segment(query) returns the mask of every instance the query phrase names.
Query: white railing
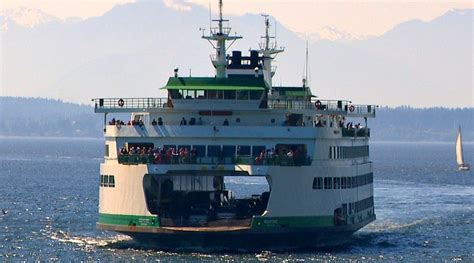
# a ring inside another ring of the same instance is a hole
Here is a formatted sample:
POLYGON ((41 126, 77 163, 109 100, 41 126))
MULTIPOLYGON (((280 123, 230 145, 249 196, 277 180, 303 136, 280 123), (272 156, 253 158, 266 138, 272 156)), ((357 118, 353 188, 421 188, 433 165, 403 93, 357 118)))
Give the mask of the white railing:
POLYGON ((167 98, 97 98, 93 100, 95 104, 95 110, 107 110, 111 109, 115 110, 126 109, 141 109, 164 108, 168 108, 172 107, 167 98))
MULTIPOLYGON (((349 116, 364 116, 371 117, 375 116, 375 105, 361 105, 353 104, 349 101, 339 100, 323 100, 315 98, 307 99, 308 100, 282 99, 271 99, 267 101, 268 109, 275 109, 314 110, 322 113, 327 112, 330 114, 345 114, 349 116)), ((146 109, 173 108, 171 101, 167 98, 97 98, 93 100, 95 104, 95 110, 98 112, 103 112, 109 110, 119 111, 123 109, 124 111, 132 109, 146 109)), ((226 101, 224 98, 222 101, 226 101)))

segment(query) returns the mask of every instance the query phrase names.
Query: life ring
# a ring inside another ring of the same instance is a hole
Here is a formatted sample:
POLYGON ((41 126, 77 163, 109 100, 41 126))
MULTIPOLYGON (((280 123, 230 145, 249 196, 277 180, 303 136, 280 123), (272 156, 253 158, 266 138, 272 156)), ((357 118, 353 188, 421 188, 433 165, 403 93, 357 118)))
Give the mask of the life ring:
POLYGON ((354 112, 355 108, 353 105, 350 105, 349 107, 349 111, 352 112, 354 112))
POLYGON ((321 103, 320 99, 319 101, 318 99, 315 103, 315 107, 316 109, 320 109, 322 104, 321 103))
POLYGON ((123 99, 119 99, 118 102, 118 106, 123 107, 124 105, 124 100, 123 99))

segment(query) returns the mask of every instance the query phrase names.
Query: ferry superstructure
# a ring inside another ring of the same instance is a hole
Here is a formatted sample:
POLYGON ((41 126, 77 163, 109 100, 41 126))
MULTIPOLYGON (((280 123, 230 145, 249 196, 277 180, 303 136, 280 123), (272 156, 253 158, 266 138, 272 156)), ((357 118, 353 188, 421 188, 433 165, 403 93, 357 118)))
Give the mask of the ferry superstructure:
POLYGON ((268 32, 269 20, 265 17, 266 33, 258 50, 251 50, 249 56, 243 56, 239 50, 227 55, 226 42, 238 40, 240 36, 230 34, 229 22, 222 17, 222 1, 220 1, 220 12, 216 27, 202 37, 213 44, 216 54, 210 57, 217 74, 213 77, 180 77, 177 68, 163 88, 168 94, 168 98, 94 98, 96 113, 104 113, 105 158, 100 167, 99 215, 97 228, 126 234, 141 242, 171 248, 186 246, 200 247, 213 246, 232 248, 263 248, 279 246, 296 248, 335 245, 342 243, 354 232, 375 220, 372 164, 369 158, 369 144, 370 132, 366 120, 375 116, 375 105, 359 105, 343 100, 325 100, 315 97, 305 81, 298 87, 281 87, 271 84, 275 69, 271 60, 284 49, 277 47, 268 32), (268 190, 248 197, 241 197, 225 185, 226 179, 233 177, 245 178, 262 177, 268 182, 268 190), (131 113, 131 121, 119 121, 115 116, 121 113, 131 113))

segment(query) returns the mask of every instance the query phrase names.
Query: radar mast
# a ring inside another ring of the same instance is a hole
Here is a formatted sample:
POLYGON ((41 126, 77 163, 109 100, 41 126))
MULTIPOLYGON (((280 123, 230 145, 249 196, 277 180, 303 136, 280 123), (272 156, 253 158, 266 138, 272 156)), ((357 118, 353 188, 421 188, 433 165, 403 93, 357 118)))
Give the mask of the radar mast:
POLYGON ((271 64, 273 59, 280 53, 284 51, 284 47, 277 47, 276 36, 270 36, 269 31, 270 28, 269 15, 265 14, 261 14, 264 18, 265 24, 265 35, 261 37, 262 41, 259 44, 260 49, 259 51, 263 56, 263 71, 264 79, 268 87, 272 90, 272 78, 275 73, 276 69, 274 67, 273 70, 271 64), (271 40, 274 39, 274 41, 271 40))
POLYGON ((219 0, 219 19, 213 19, 212 22, 217 22, 217 27, 210 27, 210 35, 204 35, 204 32, 202 38, 208 40, 216 51, 216 55, 211 55, 211 60, 216 70, 216 78, 227 78, 227 65, 226 50, 237 40, 243 38, 236 34, 232 36, 230 34, 231 28, 228 24, 229 20, 223 19, 223 4, 222 0, 219 0), (226 41, 232 41, 228 47, 226 45, 226 41), (211 42, 215 40, 215 43, 211 42))

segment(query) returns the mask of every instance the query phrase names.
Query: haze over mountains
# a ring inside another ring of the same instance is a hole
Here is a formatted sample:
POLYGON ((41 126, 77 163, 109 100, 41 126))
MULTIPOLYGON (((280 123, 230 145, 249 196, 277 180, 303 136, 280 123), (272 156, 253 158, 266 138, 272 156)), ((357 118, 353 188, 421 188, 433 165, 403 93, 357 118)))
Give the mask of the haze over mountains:
MULTIPOLYGON (((27 96, 57 98, 72 102, 89 103, 92 97, 153 97, 166 95, 158 89, 163 86, 175 66, 179 66, 181 75, 189 75, 189 68, 193 76, 214 74, 208 55, 214 53, 209 44, 200 38, 199 28, 208 28, 208 10, 194 5, 190 11, 181 11, 170 8, 160 2, 136 2, 117 6, 102 16, 83 20, 59 20, 42 13, 34 13, 37 23, 16 23, 22 19, 8 14, 1 14, 2 61, 1 96, 27 96)), ((326 98, 344 98, 360 103, 374 103, 382 105, 411 105, 417 107, 435 106, 458 107, 473 107, 472 59, 473 49, 472 37, 473 9, 451 11, 440 17, 429 22, 409 21, 399 25, 382 36, 359 40, 334 29, 328 29, 328 33, 335 34, 334 41, 326 40, 313 36, 309 46, 311 75, 310 82, 314 94, 326 98)), ((278 72, 274 79, 274 84, 300 85, 304 67, 305 39, 299 34, 288 30, 277 22, 278 44, 286 47, 286 52, 277 57, 278 72)), ((263 19, 256 14, 230 18, 232 29, 245 37, 230 48, 247 51, 250 47, 256 48, 263 31, 263 19)))

